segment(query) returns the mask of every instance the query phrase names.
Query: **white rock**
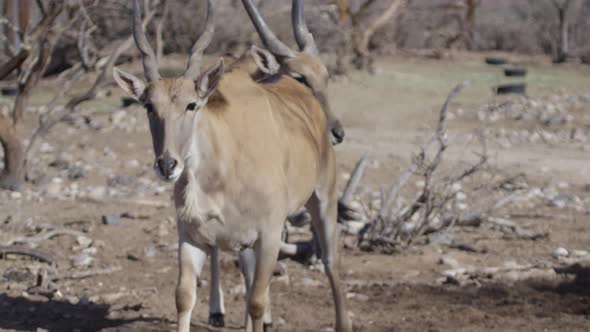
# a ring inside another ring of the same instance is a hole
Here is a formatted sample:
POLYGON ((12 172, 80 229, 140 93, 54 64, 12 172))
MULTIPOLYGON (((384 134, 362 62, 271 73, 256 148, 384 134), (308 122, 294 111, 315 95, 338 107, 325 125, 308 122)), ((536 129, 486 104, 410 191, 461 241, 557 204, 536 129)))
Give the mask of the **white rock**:
POLYGON ((439 261, 439 264, 446 265, 454 269, 456 269, 460 267, 460 265, 456 259, 448 256, 443 256, 445 257, 441 257, 439 261))
POLYGON ((556 257, 565 257, 569 255, 569 254, 568 250, 562 247, 559 247, 553 251, 553 256, 556 257))
POLYGON ((302 284, 305 286, 314 287, 320 286, 321 284, 321 282, 315 279, 310 278, 306 277, 305 276, 302 280, 302 284))
POLYGON ((40 152, 45 153, 49 153, 54 151, 54 149, 49 143, 45 142, 44 142, 40 145, 39 150, 40 152))
POLYGON ((237 285, 229 289, 229 294, 233 295, 234 296, 241 295, 245 295, 246 293, 246 289, 244 284, 239 284, 241 285, 237 285))
POLYGON ((137 159, 133 159, 127 162, 127 167, 132 168, 138 168, 140 165, 139 161, 135 160, 137 159))
POLYGON ((347 300, 348 299, 353 299, 362 302, 366 302, 369 300, 369 296, 364 294, 356 293, 352 292, 348 292, 346 295, 347 300))
POLYGON ((90 189, 88 193, 88 197, 92 199, 99 200, 100 200, 105 196, 106 192, 106 188, 102 186, 98 186, 90 189))
POLYGON ((583 257, 589 255, 589 252, 584 250, 571 250, 570 253, 571 256, 579 257, 583 257))
POLYGON ((87 247, 92 243, 92 239, 89 238, 85 236, 78 236, 76 239, 78 244, 83 247, 87 247))
POLYGON ((458 192, 456 195, 456 199, 460 201, 464 201, 467 197, 465 193, 461 192, 458 192))
POLYGON ((77 267, 81 267, 90 265, 93 262, 94 258, 85 253, 81 253, 81 254, 74 256, 72 260, 73 265, 77 267))

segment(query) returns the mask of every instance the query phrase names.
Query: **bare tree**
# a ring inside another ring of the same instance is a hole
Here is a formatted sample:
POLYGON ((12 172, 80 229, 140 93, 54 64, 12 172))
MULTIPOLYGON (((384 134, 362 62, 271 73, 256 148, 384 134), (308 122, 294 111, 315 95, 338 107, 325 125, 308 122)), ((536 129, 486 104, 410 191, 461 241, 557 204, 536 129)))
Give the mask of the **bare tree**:
POLYGON ((481 0, 465 0, 466 8, 465 16, 466 24, 466 34, 465 32, 466 39, 466 43, 470 48, 474 48, 475 38, 476 21, 476 17, 477 9, 481 3, 481 0))
POLYGON ((550 0, 557 12, 558 19, 559 33, 557 40, 556 47, 554 51, 553 59, 555 63, 560 63, 565 62, 570 54, 569 35, 569 28, 572 17, 581 10, 582 0, 550 0))
MULTIPOLYGON (((95 29, 87 15, 85 6, 83 1, 74 2, 71 6, 61 2, 51 1, 46 7, 42 1, 36 1, 42 16, 38 24, 23 35, 22 44, 22 50, 4 65, 0 67, 1 78, 17 68, 19 71, 17 79, 18 93, 10 116, 0 115, 0 142, 4 151, 4 168, 0 174, 0 187, 12 190, 19 190, 24 182, 27 169, 27 155, 34 151, 35 142, 69 114, 75 111, 78 105, 95 97, 98 91, 111 81, 110 74, 115 63, 122 53, 133 45, 131 36, 121 41, 115 41, 116 46, 110 56, 100 63, 105 63, 91 88, 83 94, 71 97, 60 114, 56 112, 56 102, 67 93, 70 86, 86 72, 94 69, 96 62, 96 56, 90 56, 92 45, 90 38, 91 30, 95 29), (80 54, 80 60, 65 78, 62 88, 51 102, 46 106, 48 110, 47 114, 39 118, 39 126, 34 130, 27 146, 23 145, 24 137, 22 126, 24 112, 29 102, 31 92, 38 83, 49 64, 54 47, 64 32, 69 30, 78 32, 77 38, 78 42, 77 47, 80 54), (60 15, 67 11, 69 18, 59 20, 60 15), (80 24, 80 29, 72 29, 73 24, 80 24)), ((144 19, 144 24, 153 18, 153 10, 144 19)), ((94 5, 99 4, 95 0, 94 5)))
POLYGON ((163 29, 165 24, 169 9, 169 0, 161 0, 161 9, 157 18, 156 27, 156 57, 159 63, 163 56, 164 45, 163 36, 162 38, 163 33, 163 29))
POLYGON ((352 53, 353 57, 351 62, 359 69, 364 69, 373 70, 373 58, 369 47, 371 40, 375 33, 393 18, 399 11, 406 4, 407 0, 386 0, 382 1, 374 0, 367 0, 361 5, 357 11, 353 12, 349 0, 338 0, 337 3, 339 10, 339 23, 341 27, 341 31, 345 33, 343 49, 339 51, 340 54, 338 67, 338 71, 342 72, 346 71, 347 63, 346 54, 352 53), (377 9, 384 5, 386 6, 383 10, 377 9))
MULTIPOLYGON (((19 189, 24 180, 24 148, 19 135, 20 127, 24 111, 28 103, 31 91, 37 84, 49 62, 53 48, 59 36, 61 31, 54 31, 56 19, 64 9, 64 3, 51 2, 48 8, 41 7, 42 18, 37 26, 31 29, 29 33, 23 36, 22 47, 30 50, 30 55, 22 61, 19 67, 20 72, 17 79, 18 85, 18 94, 15 100, 11 118, 0 115, 0 139, 4 152, 4 169, 0 175, 0 186, 9 189, 19 189)), ((7 10, 14 9, 7 6, 7 10)))

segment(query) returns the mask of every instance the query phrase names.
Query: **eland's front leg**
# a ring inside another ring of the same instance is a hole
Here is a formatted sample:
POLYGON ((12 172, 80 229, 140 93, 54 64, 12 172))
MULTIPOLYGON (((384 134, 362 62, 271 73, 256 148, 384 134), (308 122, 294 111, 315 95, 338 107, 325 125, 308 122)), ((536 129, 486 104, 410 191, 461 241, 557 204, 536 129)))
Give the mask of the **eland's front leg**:
MULTIPOLYGON (((249 299, 250 293, 252 289, 256 265, 256 260, 254 250, 250 248, 246 248, 240 252, 239 257, 240 268, 244 278, 246 289, 246 299, 249 299)), ((266 294, 266 304, 263 321, 263 332, 272 332, 272 318, 270 300, 270 293, 268 287, 266 294)), ((248 311, 248 304, 246 310, 245 325, 248 329, 252 324, 248 311)))
POLYGON ((225 327, 224 316, 225 310, 223 293, 220 278, 219 253, 219 248, 214 248, 211 252, 210 260, 211 282, 209 304, 209 325, 216 327, 225 327))
POLYGON ((197 279, 201 273, 203 265, 207 257, 207 253, 202 249, 192 245, 180 237, 178 254, 179 258, 179 273, 178 282, 176 290, 176 305, 178 317, 178 332, 190 332, 191 314, 196 302, 197 279))
POLYGON ((273 240, 272 233, 263 235, 258 241, 254 248, 255 258, 255 266, 254 275, 251 286, 248 292, 248 297, 247 301, 248 311, 251 320, 248 322, 247 331, 261 332, 271 330, 271 325, 265 325, 265 316, 270 319, 269 312, 269 287, 271 278, 277 261, 280 245, 280 230, 278 230, 276 239, 273 240))

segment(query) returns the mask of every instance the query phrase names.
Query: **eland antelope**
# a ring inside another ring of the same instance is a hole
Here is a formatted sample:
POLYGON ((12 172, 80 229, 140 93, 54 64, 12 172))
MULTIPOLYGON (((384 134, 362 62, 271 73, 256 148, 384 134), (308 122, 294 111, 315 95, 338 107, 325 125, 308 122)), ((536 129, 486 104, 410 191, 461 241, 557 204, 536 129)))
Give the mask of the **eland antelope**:
POLYGON ((287 75, 266 84, 256 83, 244 70, 225 70, 223 58, 201 71, 203 52, 214 35, 212 0, 208 4, 206 29, 193 46, 184 76, 176 78, 162 78, 152 49, 141 26, 141 17, 138 0, 134 0, 133 30, 135 42, 141 54, 146 82, 118 69, 114 69, 115 80, 123 90, 143 104, 147 112, 155 157, 154 170, 163 180, 174 182, 174 198, 177 215, 179 273, 176 291, 176 304, 178 316, 178 331, 189 331, 191 314, 196 301, 196 279, 200 274, 208 253, 213 253, 217 248, 239 253, 244 266, 251 266, 247 300, 247 330, 262 331, 264 313, 267 306, 270 278, 278 256, 285 218, 305 205, 312 217, 314 227, 318 234, 325 271, 331 286, 335 306, 337 331, 351 331, 351 325, 340 285, 336 235, 337 203, 335 157, 321 100, 309 89, 287 75))

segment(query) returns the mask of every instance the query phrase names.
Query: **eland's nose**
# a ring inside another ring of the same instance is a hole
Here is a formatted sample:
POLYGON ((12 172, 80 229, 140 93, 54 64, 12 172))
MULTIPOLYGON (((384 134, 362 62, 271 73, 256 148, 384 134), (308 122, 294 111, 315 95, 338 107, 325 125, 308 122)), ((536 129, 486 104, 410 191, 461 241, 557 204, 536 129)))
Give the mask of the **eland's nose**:
POLYGON ((169 177, 173 172, 178 163, 176 159, 163 157, 159 157, 157 161, 157 165, 161 172, 164 177, 169 177))

